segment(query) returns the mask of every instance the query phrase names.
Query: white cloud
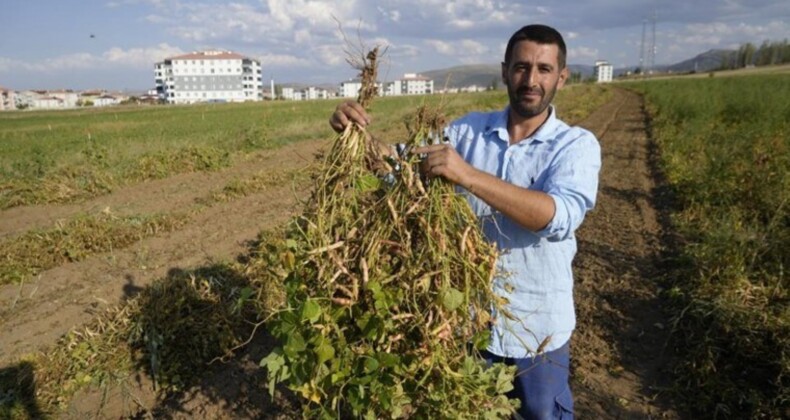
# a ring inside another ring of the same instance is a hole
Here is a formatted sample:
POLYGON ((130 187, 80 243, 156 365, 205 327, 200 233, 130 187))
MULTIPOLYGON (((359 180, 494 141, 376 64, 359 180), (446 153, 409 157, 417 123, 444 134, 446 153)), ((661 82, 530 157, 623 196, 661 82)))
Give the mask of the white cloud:
POLYGON ((88 53, 77 53, 48 58, 35 62, 30 62, 6 58, 0 58, 0 72, 16 72, 20 71, 37 72, 57 72, 65 70, 80 70, 118 68, 136 68, 140 69, 147 68, 152 68, 153 64, 167 57, 181 54, 185 52, 177 47, 164 43, 153 47, 143 48, 133 48, 126 50, 115 46, 98 56, 88 53))
POLYGON ((266 68, 271 67, 305 66, 310 65, 308 61, 302 58, 293 55, 275 54, 264 54, 263 56, 259 57, 261 61, 261 65, 266 68))
POLYGON ((595 60, 600 58, 598 49, 581 46, 582 47, 575 47, 568 49, 567 60, 569 62, 587 62, 595 60))
POLYGON ((317 54, 320 61, 324 64, 331 66, 337 66, 345 63, 347 55, 346 53, 340 45, 321 45, 314 49, 317 54))
POLYGON ((472 55, 480 55, 488 52, 489 48, 479 42, 472 40, 462 40, 460 43, 460 47, 465 54, 472 55))
POLYGON ((116 47, 110 49, 103 54, 103 58, 109 63, 136 67, 149 67, 155 63, 162 60, 167 57, 183 54, 185 52, 177 47, 172 46, 166 43, 162 43, 156 46, 145 48, 133 48, 126 50, 116 47))
POLYGON ((431 47, 437 52, 444 55, 455 55, 455 49, 450 43, 440 40, 425 40, 426 44, 431 47))

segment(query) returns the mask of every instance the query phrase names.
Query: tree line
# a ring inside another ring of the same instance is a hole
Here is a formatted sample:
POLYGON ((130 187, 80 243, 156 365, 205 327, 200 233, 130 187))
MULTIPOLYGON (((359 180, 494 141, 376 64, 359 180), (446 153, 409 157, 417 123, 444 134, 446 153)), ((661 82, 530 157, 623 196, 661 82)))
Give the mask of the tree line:
POLYGON ((790 44, 787 39, 782 41, 773 41, 765 40, 759 47, 750 42, 741 45, 738 50, 724 58, 722 61, 722 68, 727 69, 743 68, 750 66, 761 66, 790 63, 790 44))

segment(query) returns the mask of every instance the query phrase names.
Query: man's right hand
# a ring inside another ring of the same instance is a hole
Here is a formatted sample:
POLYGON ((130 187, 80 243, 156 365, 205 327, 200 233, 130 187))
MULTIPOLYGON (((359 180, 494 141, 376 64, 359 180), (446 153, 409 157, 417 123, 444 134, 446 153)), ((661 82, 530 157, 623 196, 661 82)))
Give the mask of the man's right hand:
POLYGON ((353 122, 358 124, 363 127, 366 127, 371 121, 370 117, 361 105, 354 101, 346 101, 337 106, 329 121, 330 125, 336 132, 340 132, 344 130, 346 126, 353 122))

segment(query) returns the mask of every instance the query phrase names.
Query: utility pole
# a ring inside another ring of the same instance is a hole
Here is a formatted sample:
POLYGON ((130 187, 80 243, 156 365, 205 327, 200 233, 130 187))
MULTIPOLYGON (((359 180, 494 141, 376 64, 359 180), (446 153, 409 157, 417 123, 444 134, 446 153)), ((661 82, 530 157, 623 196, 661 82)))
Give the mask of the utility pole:
POLYGON ((643 19, 641 43, 640 49, 639 64, 640 73, 644 77, 646 72, 645 65, 645 46, 646 26, 647 20, 643 19))
POLYGON ((652 31, 650 52, 648 58, 649 62, 648 66, 651 71, 655 65, 656 47, 656 26, 657 14, 654 8, 651 18, 652 31))

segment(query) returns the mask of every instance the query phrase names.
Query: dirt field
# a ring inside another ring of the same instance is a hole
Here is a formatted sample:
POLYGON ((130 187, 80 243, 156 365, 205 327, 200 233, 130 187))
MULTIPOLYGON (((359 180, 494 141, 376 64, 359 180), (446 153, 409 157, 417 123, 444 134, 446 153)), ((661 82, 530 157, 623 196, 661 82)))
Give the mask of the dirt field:
MULTIPOLYGON (((580 124, 594 132, 602 144, 603 162, 598 203, 578 233, 579 253, 575 262, 578 327, 572 342, 576 407, 578 418, 678 418, 662 391, 667 385, 664 349, 669 326, 661 311, 656 280, 660 276, 666 224, 656 184, 657 176, 640 96, 617 89, 613 99, 580 124)), ((130 247, 51 269, 22 285, 0 286, 0 368, 11 364, 21 355, 46 348, 65 332, 89 320, 93 313, 132 294, 174 269, 189 269, 237 257, 260 230, 280 225, 299 208, 299 198, 305 197, 310 184, 276 186, 246 197, 193 211, 186 226, 176 232, 144 240, 130 247)), ((246 350, 230 363, 210 366, 201 384, 166 401, 157 401, 150 383, 142 377, 138 384, 104 394, 95 391, 79 393, 66 414, 67 418, 172 416, 178 418, 291 418, 295 405, 285 397, 271 401, 264 388, 264 375, 256 364, 273 345, 265 334, 259 334, 246 350)), ((82 204, 23 207, 0 212, 0 237, 51 226, 55 220, 108 209, 115 214, 170 212, 196 207, 196 201, 219 189, 236 176, 262 171, 287 171, 306 167, 326 141, 311 141, 258 155, 253 159, 220 172, 187 174, 134 186, 82 204)))

